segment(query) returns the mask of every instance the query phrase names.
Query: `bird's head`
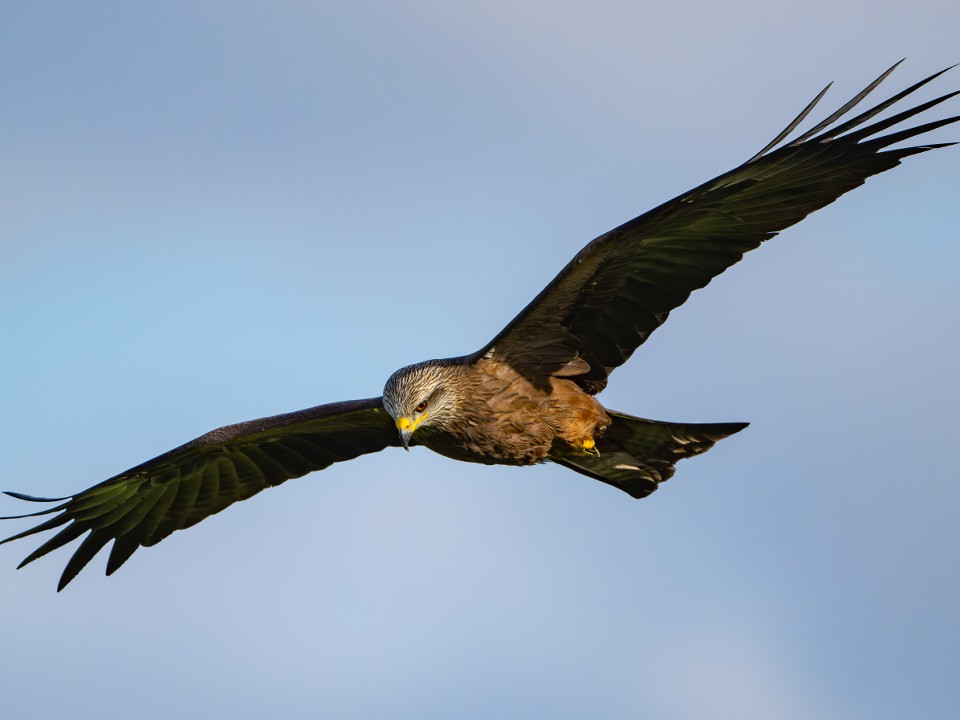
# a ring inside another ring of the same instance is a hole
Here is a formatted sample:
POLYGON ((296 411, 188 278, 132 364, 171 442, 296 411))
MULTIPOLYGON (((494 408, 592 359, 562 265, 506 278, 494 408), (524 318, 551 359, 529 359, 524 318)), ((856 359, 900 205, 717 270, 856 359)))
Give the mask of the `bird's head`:
POLYGON ((415 431, 419 428, 439 428, 455 416, 457 404, 457 376, 456 367, 442 361, 428 361, 400 369, 387 380, 383 393, 383 406, 396 423, 403 447, 407 450, 415 431))

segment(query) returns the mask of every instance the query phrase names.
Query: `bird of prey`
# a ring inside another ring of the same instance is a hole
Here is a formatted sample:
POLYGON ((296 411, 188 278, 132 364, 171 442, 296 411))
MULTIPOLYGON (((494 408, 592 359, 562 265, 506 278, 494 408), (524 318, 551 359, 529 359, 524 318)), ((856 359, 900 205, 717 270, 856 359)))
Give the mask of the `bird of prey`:
POLYGON ((825 93, 829 85, 770 143, 745 163, 605 233, 586 245, 528 306, 480 350, 467 356, 422 362, 396 371, 386 382, 382 397, 334 403, 219 428, 72 496, 50 499, 9 492, 18 499, 57 505, 17 517, 54 516, 4 542, 59 528, 58 532, 23 560, 22 566, 87 534, 66 565, 57 590, 64 588, 104 545, 113 541, 105 572, 112 575, 140 546, 149 546, 267 488, 345 460, 390 448, 420 445, 459 461, 522 466, 550 461, 615 487, 640 499, 673 475, 676 461, 705 452, 717 441, 743 429, 747 423, 688 424, 647 420, 605 408, 596 398, 610 376, 689 295, 741 259, 743 254, 906 157, 955 143, 898 145, 960 119, 960 115, 902 127, 902 123, 958 94, 952 92, 875 121, 877 116, 946 71, 938 72, 849 119, 850 112, 894 70, 894 65, 847 103, 798 137, 789 139, 825 93))

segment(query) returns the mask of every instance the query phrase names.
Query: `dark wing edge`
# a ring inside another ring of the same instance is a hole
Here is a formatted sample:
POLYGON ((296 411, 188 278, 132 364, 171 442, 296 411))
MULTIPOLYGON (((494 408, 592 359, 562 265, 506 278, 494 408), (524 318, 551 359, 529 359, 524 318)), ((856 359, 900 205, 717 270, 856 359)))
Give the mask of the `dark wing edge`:
POLYGON ((176 530, 187 528, 218 512, 265 489, 343 461, 400 444, 399 436, 379 397, 317 406, 304 410, 221 427, 70 497, 60 498, 40 498, 13 492, 5 494, 29 502, 61 502, 53 508, 0 519, 18 519, 58 513, 40 524, 2 540, 2 544, 61 527, 60 531, 22 560, 19 568, 86 534, 66 566, 57 589, 61 591, 108 542, 113 541, 105 572, 112 575, 138 548, 155 545, 176 530))
POLYGON ((466 359, 490 357, 507 362, 530 379, 541 382, 550 375, 570 377, 589 392, 600 392, 610 372, 625 362, 678 305, 764 241, 863 183, 869 177, 897 166, 904 157, 955 144, 948 142, 887 149, 893 145, 960 120, 960 114, 875 137, 880 133, 950 99, 960 91, 947 93, 871 124, 865 123, 952 68, 939 71, 850 119, 836 125, 898 66, 899 61, 834 113, 792 141, 786 141, 826 93, 828 86, 767 146, 747 162, 615 228, 586 245, 540 293, 486 346, 466 359))

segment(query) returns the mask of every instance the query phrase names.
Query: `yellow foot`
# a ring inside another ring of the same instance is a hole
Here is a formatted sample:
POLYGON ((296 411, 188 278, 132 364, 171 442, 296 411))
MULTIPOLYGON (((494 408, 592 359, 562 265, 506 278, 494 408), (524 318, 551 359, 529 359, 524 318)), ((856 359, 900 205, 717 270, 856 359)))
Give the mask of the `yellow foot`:
POLYGON ((591 437, 583 440, 582 445, 583 451, 589 454, 594 455, 598 457, 600 456, 599 450, 596 448, 596 444, 594 439, 591 437))

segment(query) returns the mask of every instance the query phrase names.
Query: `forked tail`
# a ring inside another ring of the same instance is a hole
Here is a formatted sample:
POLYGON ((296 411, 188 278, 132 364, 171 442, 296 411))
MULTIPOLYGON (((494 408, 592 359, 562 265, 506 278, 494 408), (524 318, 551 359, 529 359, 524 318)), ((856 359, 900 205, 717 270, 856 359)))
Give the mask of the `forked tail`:
POLYGON ((616 487, 636 498, 642 498, 656 490, 659 484, 673 476, 677 460, 697 455, 709 450, 716 442, 747 427, 748 423, 722 423, 700 424, 662 422, 639 418, 608 410, 612 422, 596 445, 597 455, 584 451, 560 450, 550 455, 550 460, 578 472, 616 487))

